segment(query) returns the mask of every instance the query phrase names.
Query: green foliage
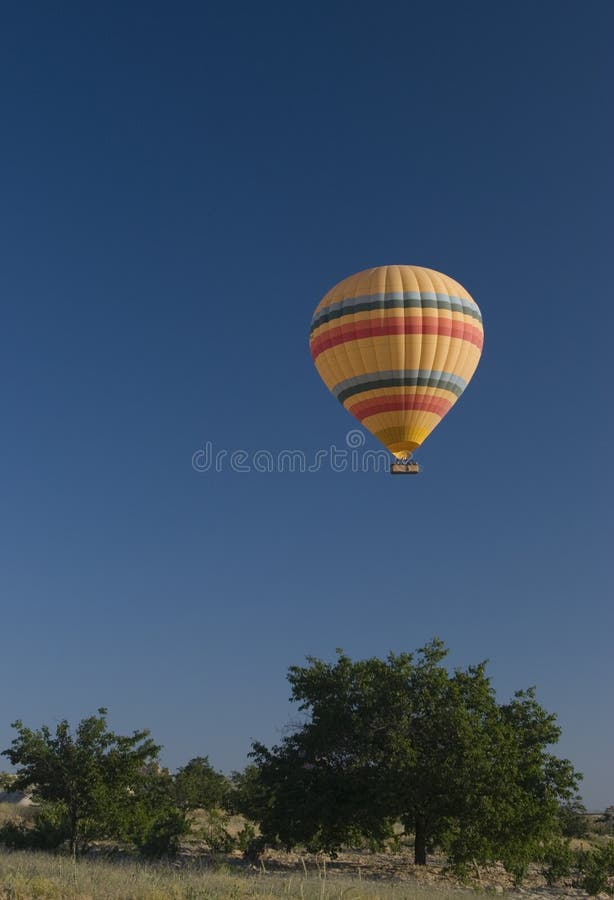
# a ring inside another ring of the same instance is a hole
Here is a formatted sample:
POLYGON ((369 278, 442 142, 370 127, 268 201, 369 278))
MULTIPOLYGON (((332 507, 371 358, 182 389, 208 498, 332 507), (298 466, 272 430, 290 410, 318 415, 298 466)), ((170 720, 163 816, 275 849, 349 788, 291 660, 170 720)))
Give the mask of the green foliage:
POLYGON ((190 830, 185 811, 176 805, 174 781, 168 770, 160 767, 154 762, 150 762, 141 769, 130 791, 130 799, 119 808, 113 808, 114 817, 111 830, 114 836, 132 843, 137 847, 142 855, 149 858, 157 858, 174 855, 178 850, 181 837, 190 830))
POLYGON ((448 651, 437 638, 414 654, 403 654, 354 662, 340 651, 334 665, 310 657, 306 666, 289 669, 292 697, 308 720, 271 750, 258 743, 252 747, 257 773, 250 773, 248 798, 240 801, 260 823, 264 840, 289 846, 299 844, 331 852, 361 836, 377 842, 389 837, 393 821, 399 820, 415 837, 415 861, 425 864, 427 851, 437 843, 444 845, 453 864, 485 864, 500 858, 520 882, 530 860, 538 857, 542 843, 557 831, 559 804, 574 796, 579 777, 568 762, 546 752, 561 734, 554 718, 536 702, 534 689, 517 693, 509 704, 498 705, 483 663, 450 674, 441 663, 448 651))
POLYGON ((388 850, 393 853, 400 853, 402 850, 402 841, 403 835, 399 834, 393 832, 390 837, 386 845, 388 850))
POLYGON ((14 790, 31 790, 34 799, 45 802, 66 815, 70 851, 75 854, 85 849, 90 840, 115 835, 127 809, 132 805, 135 787, 141 778, 144 766, 158 756, 159 748, 149 737, 149 731, 135 731, 131 736, 119 736, 107 728, 106 709, 98 709, 98 715, 81 720, 73 734, 66 719, 59 723, 54 733, 45 725, 35 732, 18 721, 12 725, 18 732, 10 747, 3 752, 18 769, 13 785, 14 790))
POLYGON ((193 758, 184 767, 179 768, 174 778, 175 792, 178 805, 183 809, 187 810, 202 809, 211 810, 223 805, 229 787, 226 777, 211 766, 207 756, 193 758))
MULTIPOLYGON (((505 841, 502 847, 501 860, 506 871, 512 876, 514 885, 519 888, 524 882, 531 863, 540 862, 543 858, 544 848, 541 841, 536 840, 534 836, 517 834, 515 840, 511 838, 505 841)), ((552 839, 553 833, 551 831, 548 839, 552 839)), ((494 857, 488 861, 494 863, 494 857)))
POLYGON ((214 809, 207 812, 206 819, 198 834, 207 844, 212 853, 227 853, 234 849, 236 845, 236 841, 228 830, 229 818, 228 814, 219 809, 214 809))
POLYGON ((522 880, 529 862, 539 858, 543 843, 559 832, 559 810, 561 800, 567 800, 574 792, 579 778, 569 761, 558 759, 546 751, 549 745, 556 743, 560 734, 553 715, 546 712, 536 701, 534 689, 517 692, 509 704, 498 706, 493 701, 480 726, 476 727, 476 740, 471 754, 472 764, 469 770, 465 769, 465 795, 461 802, 461 815, 457 816, 446 848, 453 860, 473 859, 482 865, 501 859, 519 884, 522 880))
POLYGON ((562 879, 570 876, 576 860, 576 856, 571 847, 569 840, 552 839, 544 848, 542 860, 543 867, 542 871, 548 885, 552 886, 562 879))
POLYGON ((0 843, 11 849, 55 850, 67 841, 70 837, 68 818, 65 810, 61 804, 46 804, 38 813, 32 826, 22 821, 11 821, 4 824, 0 830, 0 843))
POLYGON ((256 830, 254 826, 251 822, 247 821, 236 835, 236 845, 244 854, 251 848, 252 848, 257 836, 256 830))
POLYGON ((266 786, 261 777, 261 769, 256 765, 250 764, 241 772, 233 772, 226 796, 226 807, 230 813, 240 814, 253 821, 259 821, 268 804, 269 797, 266 786))
POLYGON ((579 798, 575 797, 560 805, 559 812, 559 817, 561 832, 565 837, 572 838, 585 838, 588 834, 588 824, 586 816, 587 812, 586 808, 582 803, 579 798))
POLYGON ((579 885, 590 894, 594 895, 604 892, 614 893, 608 884, 609 877, 614 876, 614 842, 609 842, 608 844, 580 854, 579 865, 582 875, 579 885))
POLYGON ((181 837, 189 831, 189 826, 183 811, 169 806, 167 809, 161 811, 147 823, 146 827, 136 836, 135 843, 143 856, 152 859, 159 859, 166 856, 172 856, 177 853, 181 837))

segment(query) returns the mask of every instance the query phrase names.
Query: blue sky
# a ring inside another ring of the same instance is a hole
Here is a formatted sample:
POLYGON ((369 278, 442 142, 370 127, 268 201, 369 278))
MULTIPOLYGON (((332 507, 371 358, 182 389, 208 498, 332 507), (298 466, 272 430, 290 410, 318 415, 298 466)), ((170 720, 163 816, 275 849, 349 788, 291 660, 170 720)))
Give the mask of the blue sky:
POLYGON ((564 729, 559 749, 585 773, 584 798, 595 809, 614 802, 612 690, 612 474, 611 333, 614 321, 610 282, 612 184, 611 35, 614 16, 610 3, 360 3, 193 3, 17 4, 0 10, 2 140, 0 146, 2 445, 0 568, 3 631, 1 744, 7 747, 16 716, 33 725, 80 717, 105 704, 117 730, 150 727, 171 767, 205 752, 224 771, 242 767, 252 739, 274 742, 291 716, 285 672, 309 654, 330 658, 339 645, 356 658, 416 648, 436 634, 448 643, 453 666, 487 659, 500 700, 533 683, 564 729), (218 449, 315 450, 343 444, 353 421, 327 392, 310 361, 307 332, 313 309, 330 286, 359 269, 386 263, 413 263, 441 270, 463 283, 483 309, 486 339, 483 359, 469 390, 421 450, 422 477, 397 480, 384 474, 195 472, 191 456, 209 440, 218 449))

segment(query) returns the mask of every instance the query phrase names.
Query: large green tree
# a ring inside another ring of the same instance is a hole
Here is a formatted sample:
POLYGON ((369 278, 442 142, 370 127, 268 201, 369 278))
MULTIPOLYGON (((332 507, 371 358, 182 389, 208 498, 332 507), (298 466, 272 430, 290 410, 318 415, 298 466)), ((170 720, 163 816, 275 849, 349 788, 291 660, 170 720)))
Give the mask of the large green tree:
POLYGON ((453 861, 503 859, 514 865, 557 827, 559 804, 574 795, 579 777, 567 760, 559 760, 547 750, 560 737, 554 716, 541 709, 532 690, 517 693, 509 704, 498 704, 483 663, 450 673, 442 663, 448 651, 438 638, 416 652, 354 662, 340 651, 333 665, 311 657, 306 666, 288 670, 293 697, 306 719, 272 749, 255 743, 252 755, 258 768, 261 790, 255 808, 265 840, 334 850, 359 834, 380 839, 390 833, 394 822, 401 820, 407 833, 414 834, 416 864, 426 864, 427 851, 436 843, 445 845, 453 861))
POLYGON ((83 719, 73 732, 66 720, 60 722, 53 733, 46 725, 34 731, 17 721, 12 725, 18 732, 10 747, 2 753, 18 768, 12 789, 30 791, 34 799, 53 804, 65 814, 71 851, 74 855, 93 837, 104 837, 121 829, 132 806, 140 802, 140 784, 144 777, 148 777, 148 768, 157 757, 160 749, 151 739, 147 730, 135 731, 127 737, 111 732, 107 725, 107 710, 101 707, 96 715, 83 719))

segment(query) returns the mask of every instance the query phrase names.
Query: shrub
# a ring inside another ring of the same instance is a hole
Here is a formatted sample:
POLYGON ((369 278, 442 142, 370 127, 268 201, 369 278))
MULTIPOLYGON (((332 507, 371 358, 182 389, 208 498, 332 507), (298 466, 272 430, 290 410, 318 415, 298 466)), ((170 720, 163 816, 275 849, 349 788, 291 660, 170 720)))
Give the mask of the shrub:
POLYGON ((505 869, 512 877, 514 885, 517 887, 521 886, 526 877, 530 863, 537 861, 542 857, 543 851, 541 846, 533 841, 529 841, 511 840, 507 846, 506 851, 501 860, 505 869))
POLYGON ((11 849, 26 849, 29 845, 27 842, 28 838, 27 836, 30 829, 23 824, 13 820, 5 823, 0 829, 0 843, 11 849))
POLYGON ((594 895, 606 891, 613 892, 608 886, 608 878, 614 874, 614 843, 609 844, 589 852, 583 853, 580 858, 580 866, 582 873, 579 885, 590 894, 594 895))
POLYGON ((63 810, 50 805, 42 810, 37 816, 32 827, 22 822, 10 821, 0 828, 0 843, 11 849, 26 849, 55 850, 68 840, 70 833, 69 825, 63 810))
POLYGON ((604 891, 607 886, 607 873, 592 860, 591 860, 580 881, 580 886, 591 895, 595 895, 604 891))
POLYGON ((548 885, 552 886, 563 878, 570 876, 575 860, 575 856, 569 841, 554 840, 546 846, 543 856, 543 873, 548 885))
POLYGON ((227 829, 229 818, 223 811, 214 809, 207 812, 207 823, 202 831, 202 835, 212 853, 227 853, 234 849, 236 842, 227 829))
POLYGON ((180 839, 190 829, 184 814, 180 809, 170 808, 158 817, 152 820, 135 841, 140 852, 144 857, 152 859, 159 859, 166 856, 172 856, 176 854, 179 848, 180 839))
POLYGON ((504 860, 504 866, 506 870, 512 877, 514 886, 520 887, 525 880, 530 860, 527 858, 515 857, 504 860))
POLYGON ((249 822, 245 822, 243 826, 236 836, 236 843, 239 849, 244 853, 247 851, 256 837, 256 830, 253 824, 249 822))

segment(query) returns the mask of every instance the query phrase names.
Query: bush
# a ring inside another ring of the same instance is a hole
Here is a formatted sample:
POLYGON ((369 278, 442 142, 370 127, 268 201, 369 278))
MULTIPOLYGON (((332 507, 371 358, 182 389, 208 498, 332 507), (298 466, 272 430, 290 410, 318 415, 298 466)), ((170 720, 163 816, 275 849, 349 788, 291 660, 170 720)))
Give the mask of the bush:
POLYGON ((505 870, 512 876, 513 883, 515 887, 520 887, 524 881, 526 877, 530 860, 519 857, 512 857, 503 861, 505 870))
POLYGON ((166 856, 174 856, 178 852, 181 837, 190 829, 186 820, 185 815, 180 809, 170 808, 165 813, 154 819, 136 840, 137 847, 144 857, 152 859, 159 859, 166 856))
POLYGON ((546 846, 543 856, 543 861, 544 867, 542 871, 548 885, 552 886, 562 879, 570 876, 575 860, 575 855, 568 841, 555 840, 546 846))
POLYGON ((13 820, 5 823, 0 829, 0 843, 10 849, 26 849, 31 846, 28 842, 28 835, 31 829, 26 827, 23 823, 19 823, 13 820))
POLYGON ((613 893, 614 891, 608 887, 608 878, 614 874, 614 842, 589 852, 582 854, 579 861, 582 874, 579 885, 591 895, 607 891, 613 893))
POLYGON ((70 832, 63 810, 51 807, 43 809, 37 816, 32 827, 22 822, 10 821, 0 828, 0 843, 11 849, 55 850, 68 840, 70 832))
POLYGON ((517 887, 521 886, 526 877, 530 863, 534 862, 540 859, 543 852, 542 847, 535 842, 531 841, 524 842, 516 840, 512 840, 506 848, 506 851, 501 860, 505 869, 512 877, 514 885, 517 887))
POLYGON ((607 873, 592 860, 591 860, 580 881, 580 886, 591 895, 596 895, 606 890, 607 884, 607 873))
POLYGON ((236 843, 239 849, 244 853, 247 851, 256 837, 256 830, 253 824, 249 822, 245 822, 243 826, 236 836, 236 843))
POLYGON ((209 810, 207 813, 207 823, 202 830, 202 836, 209 847, 212 853, 227 853, 233 850, 237 843, 227 829, 229 818, 227 814, 220 810, 209 810))

